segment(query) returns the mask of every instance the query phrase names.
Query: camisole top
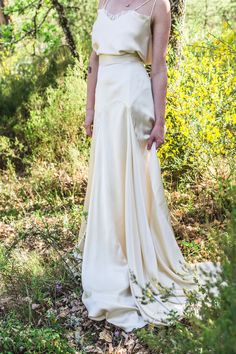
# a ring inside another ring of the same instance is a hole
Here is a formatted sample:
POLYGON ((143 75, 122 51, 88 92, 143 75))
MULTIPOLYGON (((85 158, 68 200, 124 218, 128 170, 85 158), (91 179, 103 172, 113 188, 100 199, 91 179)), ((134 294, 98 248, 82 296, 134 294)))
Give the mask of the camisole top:
POLYGON ((105 0, 105 6, 98 9, 97 17, 92 28, 92 47, 97 55, 103 54, 114 55, 121 55, 127 53, 134 53, 138 54, 142 61, 146 64, 152 64, 152 42, 151 21, 152 15, 156 0, 146 0, 140 5, 134 9, 125 10, 121 11, 116 14, 113 14, 107 11, 106 5, 109 0, 105 0), (137 11, 141 6, 151 1, 153 1, 151 11, 149 15, 143 14, 137 11))

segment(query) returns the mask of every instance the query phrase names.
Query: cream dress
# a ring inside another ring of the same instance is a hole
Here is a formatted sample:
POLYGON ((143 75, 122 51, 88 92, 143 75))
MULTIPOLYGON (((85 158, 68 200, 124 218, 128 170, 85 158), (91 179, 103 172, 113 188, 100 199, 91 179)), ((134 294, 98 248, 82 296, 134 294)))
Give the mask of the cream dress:
MULTIPOLYGON (((85 212, 80 229, 78 242, 74 255, 82 262, 81 275, 83 291, 82 300, 88 311, 89 318, 96 320, 106 320, 128 332, 151 323, 158 325, 168 325, 170 315, 174 310, 181 318, 186 304, 185 289, 196 289, 193 268, 200 274, 200 265, 206 270, 215 269, 213 263, 207 262, 194 266, 185 262, 174 236, 162 182, 160 165, 154 142, 151 150, 147 150, 147 141, 155 121, 153 99, 150 78, 143 64, 151 64, 152 50, 150 20, 156 0, 147 0, 143 4, 152 4, 149 16, 140 12, 142 5, 132 10, 125 10, 115 15, 107 11, 107 0, 103 7, 98 9, 98 13, 92 29, 92 45, 99 57, 99 63, 96 90, 95 112, 90 154, 88 181, 84 207, 85 212), (150 289, 155 290, 149 301, 145 302, 143 289, 147 284, 150 288, 146 295, 150 294, 150 289), (171 295, 166 300, 164 288, 171 291, 171 295)), ((200 280, 204 278, 202 273, 200 280)))

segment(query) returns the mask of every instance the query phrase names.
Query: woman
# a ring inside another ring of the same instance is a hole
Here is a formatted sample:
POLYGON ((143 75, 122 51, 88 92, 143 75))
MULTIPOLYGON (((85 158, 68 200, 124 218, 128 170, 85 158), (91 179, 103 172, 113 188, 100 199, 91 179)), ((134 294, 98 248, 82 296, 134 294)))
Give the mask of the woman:
MULTIPOLYGON (((170 5, 168 0, 100 0, 97 17, 92 28, 92 51, 88 69, 86 118, 84 124, 87 136, 92 137, 87 190, 84 205, 85 214, 82 221, 76 255, 82 261, 82 283, 83 289, 82 300, 86 307, 90 318, 96 320, 105 320, 129 332, 150 322, 157 325, 165 325, 169 323, 170 315, 175 311, 181 318, 186 302, 185 289, 195 289, 194 266, 186 263, 176 242, 163 189, 160 166, 156 151, 164 143, 167 77, 166 54, 171 24, 170 5), (150 78, 144 65, 151 63, 150 78)), ((204 263, 204 268, 213 269, 213 263, 204 263)), ((195 268, 200 275, 200 266, 195 268)), ((199 278, 203 281, 203 273, 199 278)))

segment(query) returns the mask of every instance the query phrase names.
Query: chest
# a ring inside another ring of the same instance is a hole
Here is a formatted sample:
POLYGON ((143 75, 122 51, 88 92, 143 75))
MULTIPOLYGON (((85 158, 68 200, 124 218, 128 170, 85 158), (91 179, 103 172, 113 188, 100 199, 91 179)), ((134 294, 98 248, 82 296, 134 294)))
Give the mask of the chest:
POLYGON ((95 40, 98 36, 104 38, 104 39, 112 37, 112 41, 116 41, 120 39, 127 39, 127 41, 134 40, 145 40, 150 37, 151 33, 150 22, 149 16, 139 13, 134 10, 124 10, 119 13, 114 15, 108 12, 103 8, 98 10, 98 14, 92 28, 92 39, 95 40))

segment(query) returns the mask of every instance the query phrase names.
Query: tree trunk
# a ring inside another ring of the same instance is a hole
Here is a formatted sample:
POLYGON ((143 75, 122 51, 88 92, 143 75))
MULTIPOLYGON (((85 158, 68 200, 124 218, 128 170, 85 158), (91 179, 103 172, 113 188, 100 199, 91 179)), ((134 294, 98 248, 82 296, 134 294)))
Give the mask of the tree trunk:
POLYGON ((52 4, 54 7, 58 15, 59 19, 59 23, 64 33, 66 40, 66 41, 73 56, 74 57, 78 59, 79 59, 79 55, 76 48, 76 44, 72 33, 70 28, 68 20, 66 16, 64 6, 57 0, 51 0, 52 4))
POLYGON ((171 26, 170 43, 173 49, 174 49, 175 57, 179 56, 181 52, 182 41, 181 40, 183 33, 183 29, 185 17, 186 1, 187 0, 170 0, 171 7, 172 21, 171 26))
POLYGON ((0 25, 7 25, 9 22, 9 16, 4 14, 4 8, 7 4, 6 5, 6 1, 2 0, 0 0, 0 25))

